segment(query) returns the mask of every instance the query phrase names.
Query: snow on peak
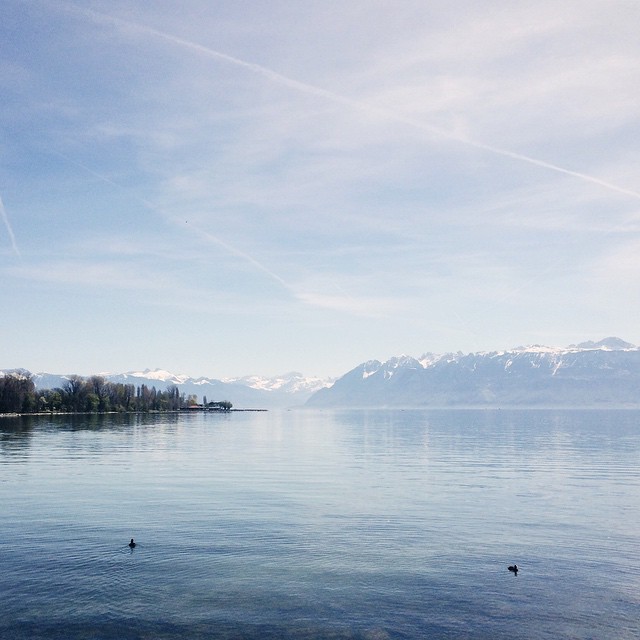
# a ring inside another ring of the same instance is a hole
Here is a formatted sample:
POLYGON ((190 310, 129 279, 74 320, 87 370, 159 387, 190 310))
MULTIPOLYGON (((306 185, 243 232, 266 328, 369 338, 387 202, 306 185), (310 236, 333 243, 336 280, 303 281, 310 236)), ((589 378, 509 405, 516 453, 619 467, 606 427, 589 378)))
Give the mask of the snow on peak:
POLYGON ((437 354, 429 352, 422 354, 418 361, 421 365, 425 369, 435 365, 439 362, 445 357, 441 354, 437 354))
POLYGON ((568 350, 564 348, 546 346, 544 345, 536 344, 532 345, 515 347, 512 351, 518 353, 535 353, 556 354, 560 354, 564 353, 568 350))
POLYGON ((222 382, 234 384, 241 384, 258 390, 271 391, 279 391, 291 394, 306 391, 310 391, 314 392, 322 388, 330 386, 335 380, 316 377, 307 377, 298 372, 288 372, 271 378, 257 375, 251 375, 238 378, 224 378, 222 382))
POLYGON ((31 372, 23 368, 18 368, 14 369, 0 371, 0 377, 10 376, 17 379, 26 380, 33 377, 32 376, 31 372))
POLYGON ((362 378, 365 379, 378 372, 382 366, 381 362, 377 360, 371 360, 366 362, 361 365, 362 373, 362 378))
POLYGON ((574 348, 584 350, 610 350, 614 351, 623 350, 634 350, 639 349, 635 345, 616 337, 607 337, 597 342, 589 341, 573 345, 569 348, 574 348))
POLYGON ((572 344, 567 347, 551 347, 537 344, 526 346, 521 346, 513 349, 514 352, 525 353, 540 353, 561 355, 574 352, 598 350, 613 351, 637 350, 638 347, 617 337, 609 337, 596 342, 592 341, 588 341, 576 344, 572 344))
POLYGON ((416 368, 422 366, 419 361, 412 357, 403 354, 403 355, 391 358, 385 364, 386 368, 390 369, 394 369, 402 367, 412 367, 416 368))
POLYGON ((149 380, 153 380, 166 383, 182 384, 191 378, 184 374, 177 375, 165 370, 157 368, 156 370, 146 369, 144 371, 130 372, 124 375, 136 378, 144 378, 149 380))
MULTIPOLYGON (((480 356, 500 359, 510 355, 515 357, 529 355, 541 358, 551 358, 555 361, 568 353, 587 350, 608 350, 612 351, 629 350, 640 350, 639 347, 615 337, 610 337, 597 342, 587 342, 567 347, 559 347, 534 344, 497 351, 481 351, 465 355, 461 351, 442 354, 426 352, 417 359, 403 354, 390 358, 383 363, 377 360, 371 360, 361 364, 359 370, 364 380, 382 370, 386 379, 390 378, 400 368, 428 368, 443 364, 456 362, 469 358, 480 356)), ((508 369, 513 363, 513 359, 508 359, 506 365, 508 369)))

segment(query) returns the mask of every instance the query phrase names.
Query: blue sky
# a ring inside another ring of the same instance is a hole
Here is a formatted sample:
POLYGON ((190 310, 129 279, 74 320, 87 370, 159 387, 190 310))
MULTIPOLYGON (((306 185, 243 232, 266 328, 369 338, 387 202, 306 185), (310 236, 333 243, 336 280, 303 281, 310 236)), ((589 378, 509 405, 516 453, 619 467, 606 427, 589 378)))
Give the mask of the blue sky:
POLYGON ((495 350, 531 343, 561 345, 613 335, 639 343, 640 291, 640 4, 629 1, 502 2, 448 1, 168 1, 100 0, 80 3, 4 0, 0 28, 0 304, 0 367, 83 374, 159 367, 196 376, 274 375, 295 369, 309 375, 339 375, 366 359, 428 352, 495 350))

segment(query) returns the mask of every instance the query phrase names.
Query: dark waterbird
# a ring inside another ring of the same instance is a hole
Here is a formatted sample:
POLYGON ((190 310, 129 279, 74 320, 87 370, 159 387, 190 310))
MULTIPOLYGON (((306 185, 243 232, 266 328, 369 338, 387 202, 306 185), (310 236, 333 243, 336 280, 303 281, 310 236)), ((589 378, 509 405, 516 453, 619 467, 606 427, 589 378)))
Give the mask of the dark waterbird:
POLYGON ((135 544, 133 537, 128 545, 131 549, 132 549, 136 547, 136 542, 135 544))
POLYGON ((515 564, 513 565, 508 567, 508 570, 516 575, 518 574, 518 568, 517 564, 515 564))

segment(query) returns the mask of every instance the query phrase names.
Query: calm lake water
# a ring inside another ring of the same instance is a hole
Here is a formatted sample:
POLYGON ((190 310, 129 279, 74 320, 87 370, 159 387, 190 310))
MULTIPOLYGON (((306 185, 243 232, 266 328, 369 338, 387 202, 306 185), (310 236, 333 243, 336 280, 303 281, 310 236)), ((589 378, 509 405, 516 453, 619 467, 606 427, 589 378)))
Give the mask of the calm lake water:
POLYGON ((0 639, 173 639, 177 638, 390 639, 439 638, 504 639, 525 638, 623 640, 640 638, 640 412, 634 411, 304 411, 185 415, 0 418, 0 639), (514 562, 521 567, 517 576, 506 570, 514 562), (132 552, 126 545, 132 536, 139 544, 132 552))

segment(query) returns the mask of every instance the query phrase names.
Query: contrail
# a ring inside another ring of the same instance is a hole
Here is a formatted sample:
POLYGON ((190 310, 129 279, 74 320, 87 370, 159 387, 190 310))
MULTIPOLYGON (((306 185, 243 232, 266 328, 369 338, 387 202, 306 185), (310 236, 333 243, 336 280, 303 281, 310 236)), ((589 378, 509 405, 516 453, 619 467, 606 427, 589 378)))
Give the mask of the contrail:
POLYGON ((144 33, 205 55, 246 69, 281 85, 343 105, 355 110, 367 112, 387 120, 398 122, 435 136, 447 139, 497 155, 533 165, 545 169, 573 177, 625 195, 640 199, 640 192, 622 187, 602 179, 549 162, 526 155, 491 145, 469 138, 453 134, 447 131, 412 118, 408 118, 391 111, 356 100, 347 97, 308 83, 302 82, 283 75, 264 66, 223 53, 205 46, 144 25, 73 5, 65 5, 71 10, 98 22, 106 23, 144 33))
POLYGON ((16 242, 15 236, 13 231, 7 214, 3 202, 0 196, 0 214, 7 230, 8 235, 14 252, 18 257, 22 257, 16 242))
MULTIPOLYGON (((217 236, 197 226, 186 220, 186 225, 191 233, 194 233, 207 241, 220 247, 230 254, 248 263, 277 283, 295 298, 304 302, 307 300, 306 296, 276 273, 249 254, 226 242, 217 236)), ((77 161, 57 151, 49 152, 72 164, 100 180, 122 191, 145 207, 171 220, 176 224, 182 219, 173 214, 169 214, 166 210, 147 199, 130 193, 128 189, 104 175, 77 161)))
MULTIPOLYGON (((290 292, 295 294, 293 288, 286 281, 248 254, 225 242, 216 236, 208 232, 203 230, 192 224, 188 223, 189 230, 199 235, 208 241, 221 247, 227 252, 248 262, 285 288, 290 292)), ((125 187, 102 174, 97 172, 89 167, 57 151, 51 151, 51 153, 72 164, 102 181, 124 192, 130 197, 136 200, 146 208, 160 214, 176 223, 178 219, 175 215, 169 214, 166 210, 147 199, 138 196, 129 192, 125 187)), ((5 215, 5 221, 8 227, 8 222, 5 215)))
POLYGON ((213 235, 208 232, 193 226, 194 230, 201 236, 213 243, 219 245, 229 253, 245 260, 274 280, 281 285, 292 294, 297 295, 292 286, 279 276, 250 255, 223 241, 218 237, 213 235))

